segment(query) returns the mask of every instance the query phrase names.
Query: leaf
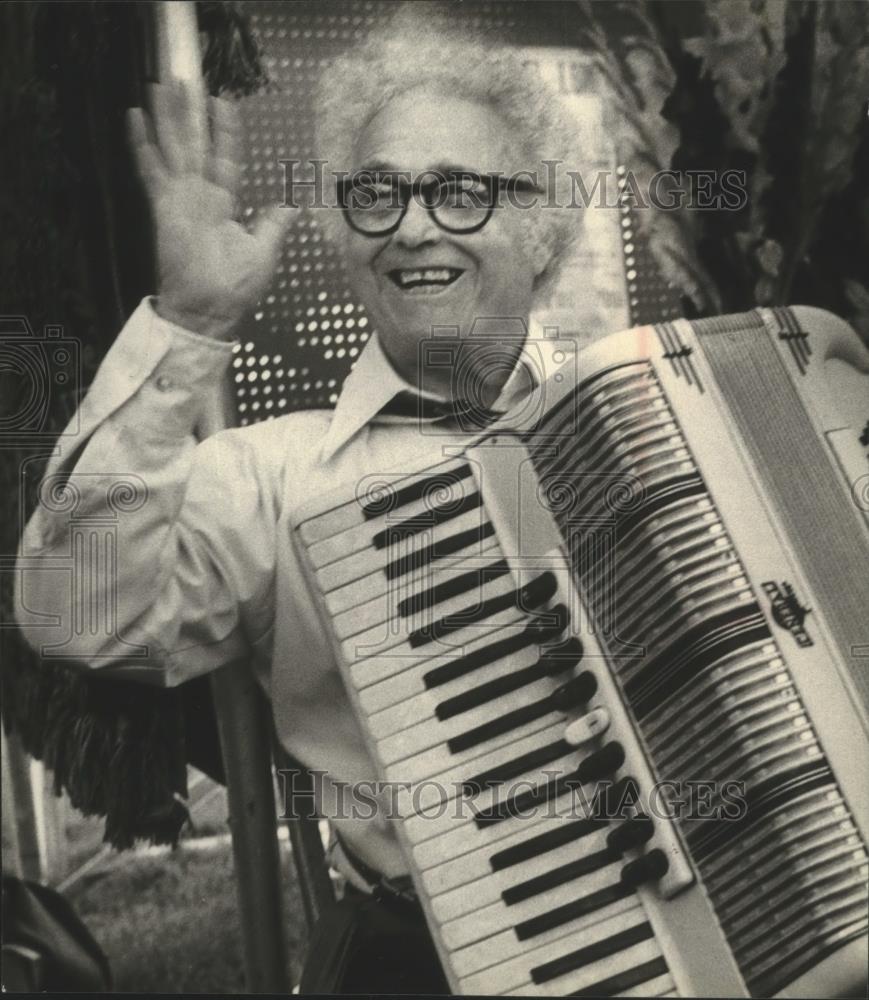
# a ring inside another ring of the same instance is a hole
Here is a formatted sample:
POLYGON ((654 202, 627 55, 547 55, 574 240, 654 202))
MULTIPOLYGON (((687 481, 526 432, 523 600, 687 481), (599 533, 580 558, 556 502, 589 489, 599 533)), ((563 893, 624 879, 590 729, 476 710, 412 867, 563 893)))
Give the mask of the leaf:
POLYGON ((869 41, 869 5, 843 2, 820 5, 817 18, 812 93, 812 150, 817 154, 812 177, 812 194, 820 201, 843 188, 850 178, 853 158, 859 138, 858 122, 869 91, 869 59, 865 53, 869 41))
POLYGON ((725 3, 707 3, 705 9, 709 30, 703 36, 685 41, 685 49, 702 60, 705 69, 715 81, 715 94, 729 121, 733 143, 749 152, 758 153, 760 146, 760 139, 773 103, 774 80, 785 64, 785 21, 786 5, 780 0, 729 0, 725 3))
MULTIPOLYGON (((586 42, 593 53, 610 100, 619 107, 619 130, 615 143, 620 161, 630 169, 636 188, 646 197, 655 174, 670 167, 680 140, 679 130, 663 117, 662 110, 675 84, 675 74, 664 52, 657 30, 647 15, 645 5, 618 3, 613 4, 629 22, 631 32, 624 40, 625 51, 621 55, 611 44, 589 3, 580 2, 579 6, 584 10, 586 42)), ((640 234, 645 238, 665 280, 669 281, 701 311, 720 301, 712 281, 701 265, 696 251, 693 219, 684 211, 665 212, 647 207, 635 213, 640 234)))
POLYGON ((764 275, 775 277, 779 274, 779 270, 784 258, 784 254, 783 249, 777 241, 769 239, 765 239, 755 251, 755 257, 759 264, 764 275))

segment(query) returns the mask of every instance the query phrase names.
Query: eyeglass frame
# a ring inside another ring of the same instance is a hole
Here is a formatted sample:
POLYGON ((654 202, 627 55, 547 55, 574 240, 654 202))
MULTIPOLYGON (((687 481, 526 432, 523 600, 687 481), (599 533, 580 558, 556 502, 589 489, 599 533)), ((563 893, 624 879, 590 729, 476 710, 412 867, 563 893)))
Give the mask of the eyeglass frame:
POLYGON ((406 180, 408 172, 388 170, 365 170, 337 179, 337 194, 338 206, 351 229, 361 235, 372 238, 380 238, 391 235, 398 231, 406 215, 412 198, 419 198, 438 228, 453 235, 468 235, 479 231, 485 227, 498 205, 496 195, 501 192, 511 193, 517 191, 540 194, 545 193, 542 188, 527 179, 515 176, 507 177, 500 174, 483 174, 468 170, 457 170, 445 172, 434 170, 423 171, 414 181, 406 180), (397 191, 401 200, 400 213, 395 222, 385 229, 374 232, 362 229, 351 221, 347 197, 349 190, 363 182, 372 183, 383 178, 393 181, 393 197, 397 191), (486 184, 489 203, 486 207, 486 215, 480 222, 469 228, 456 229, 443 224, 434 213, 441 207, 426 192, 443 189, 450 181, 469 181, 486 184))

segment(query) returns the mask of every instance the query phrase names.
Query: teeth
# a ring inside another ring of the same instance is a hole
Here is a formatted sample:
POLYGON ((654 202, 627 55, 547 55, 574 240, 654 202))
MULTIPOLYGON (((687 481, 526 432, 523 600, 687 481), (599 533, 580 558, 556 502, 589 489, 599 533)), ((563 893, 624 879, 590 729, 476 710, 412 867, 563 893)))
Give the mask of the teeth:
POLYGON ((416 270, 399 270, 397 274, 399 282, 404 288, 415 283, 437 283, 446 284, 457 278, 461 272, 451 268, 427 268, 416 270))

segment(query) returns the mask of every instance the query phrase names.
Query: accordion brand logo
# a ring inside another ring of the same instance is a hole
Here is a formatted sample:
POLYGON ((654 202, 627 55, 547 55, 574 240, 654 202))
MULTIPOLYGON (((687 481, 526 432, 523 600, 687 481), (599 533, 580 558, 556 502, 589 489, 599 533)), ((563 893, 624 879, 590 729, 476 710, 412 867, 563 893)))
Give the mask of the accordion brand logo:
POLYGON ((802 605, 796 595, 792 586, 788 583, 783 581, 780 585, 773 581, 766 581, 762 585, 771 602, 771 609, 773 618, 778 625, 790 632, 799 646, 808 647, 814 644, 804 625, 807 616, 812 610, 802 605))

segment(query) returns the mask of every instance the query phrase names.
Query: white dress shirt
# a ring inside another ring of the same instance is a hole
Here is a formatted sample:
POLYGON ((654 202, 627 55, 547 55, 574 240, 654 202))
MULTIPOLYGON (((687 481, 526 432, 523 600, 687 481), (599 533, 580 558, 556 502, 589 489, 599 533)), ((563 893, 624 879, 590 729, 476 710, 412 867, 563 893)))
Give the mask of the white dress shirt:
MULTIPOLYGON (((383 417, 379 412, 395 394, 408 389, 372 336, 346 380, 335 410, 297 412, 247 427, 222 431, 198 444, 193 432, 206 399, 224 376, 234 345, 188 332, 160 319, 146 299, 130 318, 107 355, 46 473, 41 502, 22 535, 16 593, 17 618, 29 642, 39 651, 55 645, 58 653, 134 680, 173 685, 236 660, 249 660, 272 703, 278 738, 305 765, 325 774, 320 806, 325 815, 334 813, 334 782, 372 781, 377 775, 291 543, 291 512, 311 499, 372 474, 398 471, 429 449, 435 462, 445 445, 461 443, 464 435, 448 428, 421 427, 416 418, 383 417), (82 574, 72 568, 84 538, 110 537, 117 556, 82 574), (105 609, 115 606, 116 622, 105 626, 105 609), (66 481, 65 494, 49 489, 66 481)), ((406 870, 389 822, 380 814, 372 819, 339 819, 333 824, 366 862, 390 876, 406 870)), ((522 354, 494 407, 506 411, 530 388, 526 369, 544 378, 568 356, 572 345, 549 339, 532 323, 522 354)))

